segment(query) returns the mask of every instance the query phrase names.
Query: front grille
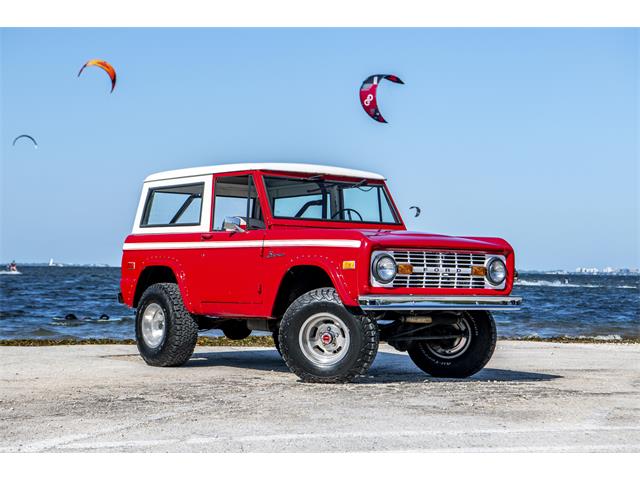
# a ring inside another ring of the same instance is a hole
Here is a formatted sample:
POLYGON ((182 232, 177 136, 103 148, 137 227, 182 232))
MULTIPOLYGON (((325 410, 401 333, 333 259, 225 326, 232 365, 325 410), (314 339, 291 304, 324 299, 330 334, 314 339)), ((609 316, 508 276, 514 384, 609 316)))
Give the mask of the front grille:
POLYGON ((483 253, 426 251, 392 251, 387 253, 393 256, 397 263, 410 263, 413 267, 413 274, 398 274, 393 281, 393 287, 416 288, 453 288, 476 289, 493 288, 490 284, 485 281, 485 276, 471 276, 471 270, 473 266, 484 266, 487 255, 483 253))

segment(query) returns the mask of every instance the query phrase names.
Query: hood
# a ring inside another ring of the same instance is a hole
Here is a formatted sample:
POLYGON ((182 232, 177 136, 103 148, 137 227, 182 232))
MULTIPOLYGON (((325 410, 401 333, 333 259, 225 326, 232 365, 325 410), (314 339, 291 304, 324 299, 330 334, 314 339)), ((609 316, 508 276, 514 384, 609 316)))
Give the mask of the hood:
POLYGON ((386 231, 382 230, 362 230, 361 232, 370 243, 376 247, 433 248, 502 252, 512 251, 512 249, 508 242, 500 238, 478 237, 461 237, 406 231, 407 230, 390 230, 386 231))

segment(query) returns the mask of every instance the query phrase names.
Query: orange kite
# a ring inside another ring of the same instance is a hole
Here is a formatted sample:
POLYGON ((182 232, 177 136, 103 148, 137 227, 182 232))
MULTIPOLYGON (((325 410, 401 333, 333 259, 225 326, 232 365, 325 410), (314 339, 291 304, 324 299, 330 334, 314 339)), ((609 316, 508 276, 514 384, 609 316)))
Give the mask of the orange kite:
POLYGON ((91 66, 96 66, 104 70, 109 76, 111 80, 112 87, 111 90, 112 93, 114 89, 116 84, 116 72, 113 66, 107 62, 103 60, 96 59, 92 59, 85 63, 79 71, 78 78, 82 72, 86 67, 91 66))

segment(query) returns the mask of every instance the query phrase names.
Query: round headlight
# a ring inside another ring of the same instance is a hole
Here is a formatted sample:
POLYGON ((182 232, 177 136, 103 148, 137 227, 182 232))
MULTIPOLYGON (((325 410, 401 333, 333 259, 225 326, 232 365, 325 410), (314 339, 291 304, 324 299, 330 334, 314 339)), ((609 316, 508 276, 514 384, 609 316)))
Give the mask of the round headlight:
POLYGON ((384 254, 377 257, 374 262, 373 269, 373 274, 377 281, 384 284, 390 283, 395 277, 397 272, 397 268, 395 260, 389 255, 384 254))
POLYGON ((494 285, 498 285, 504 282, 506 278, 507 274, 507 269, 505 263, 499 258, 494 257, 488 262, 487 269, 487 280, 494 285))

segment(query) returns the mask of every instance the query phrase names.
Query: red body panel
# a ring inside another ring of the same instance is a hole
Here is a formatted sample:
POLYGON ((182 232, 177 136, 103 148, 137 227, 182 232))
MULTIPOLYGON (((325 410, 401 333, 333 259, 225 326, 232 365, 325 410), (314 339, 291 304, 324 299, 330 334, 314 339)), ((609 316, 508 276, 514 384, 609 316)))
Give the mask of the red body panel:
MULTIPOLYGON (((125 245, 140 243, 162 245, 161 249, 123 250, 121 292, 125 303, 134 307, 134 297, 139 276, 144 269, 151 266, 165 266, 171 268, 178 282, 187 309, 195 314, 223 317, 272 317, 274 303, 283 278, 290 268, 307 265, 322 268, 328 275, 345 305, 358 306, 358 295, 369 294, 473 295, 507 295, 511 292, 515 268, 513 249, 506 241, 496 238, 453 237, 407 231, 399 215, 399 224, 384 226, 351 222, 336 222, 274 219, 269 209, 261 171, 249 172, 233 172, 235 176, 253 172, 266 226, 265 229, 234 233, 217 231, 197 233, 132 234, 125 239, 125 245), (506 257, 509 275, 504 289, 383 288, 371 286, 369 270, 372 250, 405 249, 483 252, 500 254, 506 257), (356 261, 356 269, 343 269, 343 261, 356 261), (179 242, 179 248, 171 248, 172 242, 179 242)), ((286 175, 305 176, 297 173, 269 172, 269 175, 286 175)), ((379 184, 383 181, 370 181, 379 184)))

